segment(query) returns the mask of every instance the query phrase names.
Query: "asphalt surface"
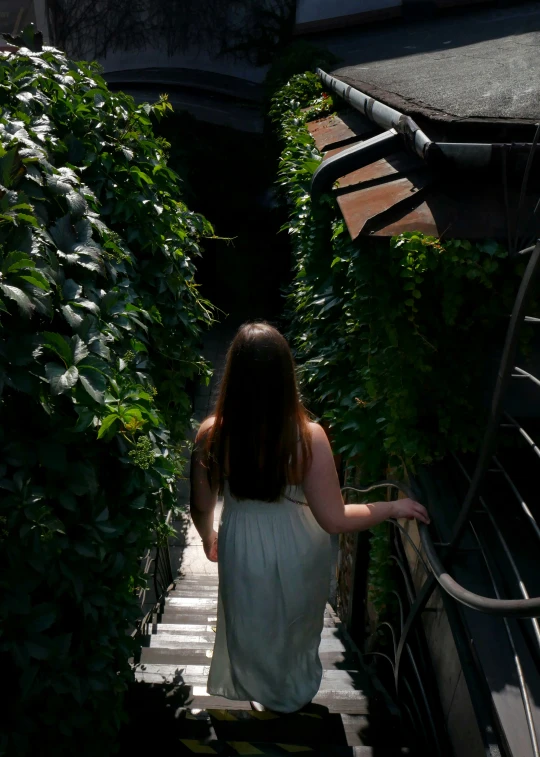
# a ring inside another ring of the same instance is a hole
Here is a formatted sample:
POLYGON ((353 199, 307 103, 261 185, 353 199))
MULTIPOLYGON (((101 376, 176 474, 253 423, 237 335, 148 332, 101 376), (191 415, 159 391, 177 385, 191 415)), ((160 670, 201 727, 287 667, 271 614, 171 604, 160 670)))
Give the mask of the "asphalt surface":
POLYGON ((403 112, 453 120, 472 119, 489 119, 532 122, 540 118, 540 3, 536 2, 511 8, 487 9, 421 22, 395 22, 370 28, 345 30, 310 37, 312 41, 326 47, 342 59, 329 73, 403 112))

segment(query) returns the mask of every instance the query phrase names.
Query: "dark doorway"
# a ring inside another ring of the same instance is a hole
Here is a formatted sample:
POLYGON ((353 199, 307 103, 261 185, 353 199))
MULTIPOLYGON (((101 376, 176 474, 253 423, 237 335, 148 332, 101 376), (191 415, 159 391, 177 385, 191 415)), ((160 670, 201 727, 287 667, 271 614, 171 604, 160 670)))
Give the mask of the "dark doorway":
POLYGON ((230 128, 203 123, 182 112, 166 118, 158 127, 158 132, 171 143, 170 164, 184 179, 184 199, 192 210, 204 214, 214 225, 216 238, 204 240, 204 257, 196 261, 202 293, 228 316, 228 320, 236 322, 248 319, 279 319, 283 309, 282 288, 288 283, 291 273, 290 249, 286 233, 279 230, 287 218, 275 202, 273 186, 278 157, 266 135, 241 132, 230 128))

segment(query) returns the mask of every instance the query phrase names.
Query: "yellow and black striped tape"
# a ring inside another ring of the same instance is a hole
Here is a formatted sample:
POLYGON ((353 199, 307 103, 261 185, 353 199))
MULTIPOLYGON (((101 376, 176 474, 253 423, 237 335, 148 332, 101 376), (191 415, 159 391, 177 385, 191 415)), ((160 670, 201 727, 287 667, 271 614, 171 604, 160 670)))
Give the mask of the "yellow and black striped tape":
POLYGON ((199 740, 189 739, 180 739, 181 743, 193 754, 212 754, 217 755, 223 752, 223 748, 225 744, 233 750, 236 755, 261 755, 294 754, 312 752, 313 748, 307 745, 274 743, 264 743, 258 742, 256 745, 246 741, 231 741, 209 744, 199 740))
MULTIPOLYGON (((266 721, 278 719, 283 716, 278 713, 266 711, 261 712, 253 710, 239 710, 235 712, 229 710, 219 709, 207 709, 209 715, 217 720, 235 722, 247 719, 254 719, 262 721, 266 721)), ((323 716, 315 713, 301 712, 297 716, 308 717, 321 720, 323 716)), ((290 718, 290 715, 285 716, 290 718)))

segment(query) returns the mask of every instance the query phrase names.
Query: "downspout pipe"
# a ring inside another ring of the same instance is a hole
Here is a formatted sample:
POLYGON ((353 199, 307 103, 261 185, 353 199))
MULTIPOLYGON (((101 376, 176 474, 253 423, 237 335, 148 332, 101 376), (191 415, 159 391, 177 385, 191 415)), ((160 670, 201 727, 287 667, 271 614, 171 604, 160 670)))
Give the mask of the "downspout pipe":
POLYGON ((324 161, 314 174, 312 182, 312 194, 319 195, 331 188, 333 182, 347 173, 388 155, 403 143, 420 158, 430 164, 442 162, 460 169, 476 169, 488 167, 496 155, 509 150, 529 152, 535 148, 532 143, 466 143, 434 142, 424 133, 412 118, 406 115, 339 80, 319 68, 315 71, 326 88, 336 93, 355 109, 387 133, 392 132, 400 137, 398 141, 382 140, 389 151, 370 160, 371 139, 353 147, 357 149, 350 148, 324 161), (328 174, 323 166, 331 160, 333 161, 332 169, 328 169, 328 174), (365 145, 365 156, 362 151, 365 145), (343 163, 339 162, 343 155, 343 163))
POLYGON ((345 149, 339 153, 324 160, 316 170, 312 178, 311 189, 311 197, 317 199, 329 189, 337 179, 351 172, 368 165, 389 155, 399 149, 401 142, 401 136, 391 127, 386 131, 362 142, 345 149))

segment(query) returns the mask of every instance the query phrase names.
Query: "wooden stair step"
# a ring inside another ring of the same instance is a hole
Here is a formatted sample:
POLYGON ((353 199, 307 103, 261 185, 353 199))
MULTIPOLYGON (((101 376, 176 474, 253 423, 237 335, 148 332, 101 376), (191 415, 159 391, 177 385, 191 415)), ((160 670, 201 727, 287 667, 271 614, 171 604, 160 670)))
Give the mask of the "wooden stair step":
MULTIPOLYGON (((192 709, 207 709, 211 708, 226 709, 239 709, 243 710, 250 709, 250 702, 240 702, 210 695, 204 686, 188 686, 174 680, 167 681, 163 676, 146 672, 136 671, 136 679, 139 683, 158 684, 172 683, 181 686, 186 698, 185 703, 192 709)), ((326 690, 318 693, 312 703, 325 707, 332 713, 369 715, 369 705, 368 698, 352 691, 348 696, 346 692, 326 690)))
MULTIPOLYGON (((216 705, 212 700, 217 699, 207 692, 206 686, 207 676, 202 675, 198 678, 190 674, 185 676, 182 667, 174 665, 140 665, 135 668, 135 677, 137 681, 152 684, 171 684, 185 688, 187 698, 186 703, 191 708, 207 709, 213 707, 231 707, 243 709, 231 700, 222 700, 222 705, 216 705), (199 704, 194 704, 195 699, 199 704)), ((345 713, 353 713, 363 715, 369 714, 368 698, 362 691, 355 688, 355 683, 344 679, 323 678, 320 690, 312 702, 327 707, 330 712, 345 713)), ((347 671, 325 671, 329 673, 347 673, 347 671)))
MULTIPOLYGON (((172 649, 201 649, 199 650, 213 649, 214 643, 215 634, 211 634, 214 638, 210 638, 210 634, 178 634, 163 631, 165 632, 152 634, 149 638, 149 646, 153 648, 158 647, 172 649)), ((346 655, 347 649, 340 638, 334 637, 329 638, 322 638, 319 648, 319 653, 332 652, 340 652, 346 655)))
MULTIPOLYGON (((150 664, 142 663, 134 669, 136 673, 147 674, 152 677, 156 676, 175 683, 183 683, 194 686, 206 685, 209 673, 209 664, 205 665, 150 664)), ((324 670, 319 691, 336 691, 349 693, 356 692, 361 696, 365 696, 362 690, 366 683, 366 677, 364 673, 356 670, 351 671, 339 670, 324 670)))
POLYGON ((265 755, 269 757, 275 757, 294 754, 305 754, 309 757, 395 757, 408 754, 408 752, 384 751, 367 746, 350 746, 328 745, 324 744, 313 748, 306 745, 249 741, 213 741, 180 739, 177 754, 181 755, 194 754, 212 754, 224 757, 234 757, 238 755, 265 755))
MULTIPOLYGON (((153 635, 170 636, 178 636, 179 639, 185 636, 187 640, 190 639, 197 634, 200 638, 210 642, 215 640, 215 623, 199 624, 186 624, 186 625, 175 623, 159 622, 153 635)), ((321 640, 330 639, 340 639, 340 635, 339 628, 333 627, 322 629, 321 640)))
POLYGON ((337 713, 330 713, 323 707, 316 705, 307 705, 301 712, 286 714, 248 710, 213 709, 198 711, 187 709, 177 710, 178 729, 183 738, 206 740, 212 739, 228 741, 283 743, 317 747, 322 743, 345 746, 357 746, 364 745, 362 734, 369 731, 369 718, 361 715, 341 715, 337 713))
POLYGON ((172 594, 165 599, 165 606, 168 608, 197 610, 200 612, 205 611, 216 613, 217 609, 217 597, 177 597, 172 594))
POLYGON ((140 664, 163 664, 179 666, 188 665, 208 665, 212 658, 212 650, 200 650, 196 649, 178 650, 173 650, 166 648, 145 647, 141 649, 140 664))
POLYGON ((150 648, 162 648, 182 650, 213 650, 214 645, 214 641, 206 641, 204 638, 200 639, 197 634, 180 640, 178 636, 152 634, 149 638, 149 644, 150 648))
MULTIPOLYGON (((184 665, 204 665, 209 664, 212 656, 212 650, 207 649, 203 650, 193 649, 173 649, 157 647, 143 647, 141 651, 140 662, 148 664, 171 664, 179 666, 184 665)), ((355 654, 338 652, 323 652, 319 655, 324 669, 358 670, 358 660, 355 654)))
POLYGON ((217 613, 194 610, 184 611, 173 610, 166 607, 160 618, 160 622, 186 624, 193 624, 197 625, 210 623, 215 625, 217 621, 217 613))
MULTIPOLYGON (((213 614, 215 619, 217 612, 217 608, 212 614, 203 608, 202 610, 196 606, 190 607, 191 606, 175 607, 170 605, 166 601, 162 617, 164 619, 166 614, 171 619, 163 622, 176 622, 176 618, 180 622, 190 623, 192 617, 201 617, 204 615, 213 614)), ((325 627, 342 627, 343 625, 340 620, 336 620, 325 612, 324 619, 324 623, 325 627)), ((203 599, 209 599, 208 597, 203 599)), ((196 622, 202 622, 197 620, 196 622)))
MULTIPOLYGON (((160 623, 177 624, 183 625, 192 624, 199 625, 207 623, 215 625, 217 618, 217 614, 212 615, 208 613, 193 611, 177 610, 166 608, 160 618, 160 623)), ((332 618, 324 616, 324 628, 342 627, 341 623, 336 624, 332 618)))
POLYGON ((213 598, 217 601, 218 591, 217 587, 202 587, 197 585, 195 586, 182 586, 168 592, 168 597, 174 598, 175 597, 213 598))

